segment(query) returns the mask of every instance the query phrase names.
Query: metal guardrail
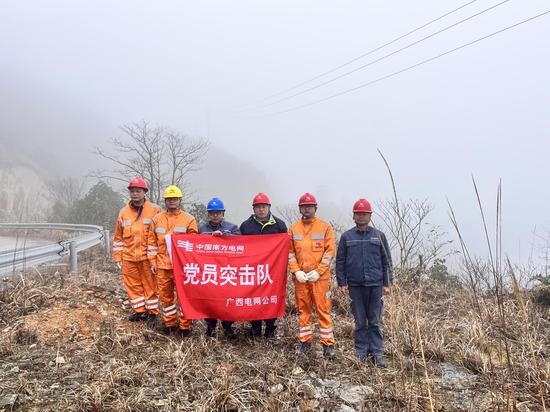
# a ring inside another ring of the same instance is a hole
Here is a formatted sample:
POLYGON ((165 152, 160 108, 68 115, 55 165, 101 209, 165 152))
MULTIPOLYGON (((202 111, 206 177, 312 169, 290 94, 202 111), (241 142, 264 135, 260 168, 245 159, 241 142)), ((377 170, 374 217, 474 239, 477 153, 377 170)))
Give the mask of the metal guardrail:
POLYGON ((71 269, 71 273, 77 273, 77 258, 78 252, 99 244, 103 245, 106 254, 110 254, 110 239, 108 230, 104 230, 101 226, 72 224, 52 223, 0 223, 0 229, 26 229, 33 230, 37 229, 70 231, 81 232, 85 233, 69 239, 45 245, 0 252, 0 274, 7 273, 26 267, 32 267, 37 265, 69 256, 71 269))

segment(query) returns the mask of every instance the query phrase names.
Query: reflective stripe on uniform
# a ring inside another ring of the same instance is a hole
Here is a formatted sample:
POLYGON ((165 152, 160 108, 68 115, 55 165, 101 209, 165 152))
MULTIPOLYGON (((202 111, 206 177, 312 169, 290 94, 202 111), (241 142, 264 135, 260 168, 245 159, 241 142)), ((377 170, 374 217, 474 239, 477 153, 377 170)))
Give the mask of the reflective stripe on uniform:
POLYGON ((322 259, 322 263, 329 265, 331 264, 332 260, 322 259))
POLYGON ((329 328, 319 328, 319 330, 321 333, 326 332, 324 333, 328 332, 332 332, 333 330, 333 328, 331 327, 329 328))
POLYGON ((125 244, 122 242, 113 242, 113 246, 122 246, 125 244))
POLYGON ((312 335, 313 333, 313 328, 310 324, 309 326, 304 326, 299 328, 300 330, 299 337, 303 337, 305 336, 312 335))
POLYGON ((156 246, 147 246, 147 249, 150 250, 156 250, 159 248, 156 246))
POLYGON ((151 224, 152 220, 148 218, 144 219, 143 220, 143 224, 151 224))
POLYGON ((123 227, 127 227, 131 226, 131 222, 132 223, 130 219, 125 219, 124 221, 123 219, 122 225, 123 227))
POLYGON ((301 240, 303 239, 301 235, 298 235, 294 234, 293 236, 293 240, 301 240))
POLYGON ((150 310, 154 309, 158 309, 158 304, 154 304, 152 305, 145 305, 145 308, 150 310))
POLYGON ((164 312, 170 311, 174 309, 176 309, 176 305, 175 304, 168 307, 164 308, 163 309, 164 312))
POLYGON ((150 300, 146 300, 144 301, 148 304, 158 304, 158 299, 154 299, 150 300))
POLYGON ((174 227, 173 232, 176 233, 185 233, 187 232, 187 228, 183 227, 174 227))
POLYGON ((135 303, 145 300, 145 298, 146 297, 143 296, 130 300, 130 303, 135 303))
POLYGON ((155 229, 155 233, 165 233, 165 228, 163 227, 158 227, 155 229))
POLYGON ((139 302, 141 303, 132 304, 132 308, 139 308, 145 306, 145 302, 139 302))
POLYGON ((321 234, 312 234, 311 237, 312 240, 321 240, 325 238, 325 234, 323 233, 321 234))
POLYGON ((157 256, 157 252, 152 252, 148 251, 147 254, 149 256, 157 256))
POLYGON ((125 249, 122 247, 115 247, 111 250, 116 251, 122 251, 125 249))
POLYGON ((177 313, 177 310, 175 309, 169 312, 163 312, 164 317, 165 316, 169 316, 174 315, 177 313))
POLYGON ((321 333, 318 335, 322 338, 327 339, 333 338, 333 334, 332 333, 328 334, 323 334, 321 333))

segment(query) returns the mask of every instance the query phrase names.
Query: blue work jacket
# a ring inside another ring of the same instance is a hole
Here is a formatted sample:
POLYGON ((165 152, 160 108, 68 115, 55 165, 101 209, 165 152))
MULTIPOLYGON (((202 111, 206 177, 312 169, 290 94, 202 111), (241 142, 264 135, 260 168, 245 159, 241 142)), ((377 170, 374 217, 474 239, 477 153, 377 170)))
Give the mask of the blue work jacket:
POLYGON ((227 236, 228 235, 240 235, 241 233, 239 229, 235 224, 222 220, 219 226, 214 226, 209 222, 201 224, 199 228, 199 234, 211 234, 215 231, 221 231, 223 235, 227 236))
POLYGON ((355 227, 343 233, 339 243, 336 258, 336 270, 338 286, 388 286, 392 284, 393 278, 391 255, 388 243, 384 233, 374 228, 369 226, 366 231, 362 231, 355 227))

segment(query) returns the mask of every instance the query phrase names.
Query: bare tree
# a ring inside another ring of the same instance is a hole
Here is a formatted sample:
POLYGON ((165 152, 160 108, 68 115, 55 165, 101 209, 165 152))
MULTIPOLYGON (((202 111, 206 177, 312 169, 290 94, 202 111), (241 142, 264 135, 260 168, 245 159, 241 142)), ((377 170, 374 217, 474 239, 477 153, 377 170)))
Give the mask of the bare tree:
POLYGON ((65 207, 69 207, 82 197, 84 184, 83 180, 69 176, 67 177, 58 177, 46 182, 46 187, 48 191, 48 195, 52 201, 65 207))
POLYGON ((283 205, 276 207, 276 213, 285 221, 290 225, 299 220, 301 216, 297 205, 283 205))
POLYGON ((149 198, 155 202, 160 203, 163 189, 171 183, 182 188, 187 188, 186 179, 189 173, 198 169, 199 162, 206 152, 209 144, 206 139, 192 139, 185 135, 165 127, 151 127, 148 122, 144 122, 124 125, 120 127, 124 136, 111 139, 115 150, 111 152, 98 147, 95 148, 95 153, 113 164, 113 169, 109 171, 98 170, 92 173, 93 178, 110 179, 126 182, 136 176, 141 176, 149 183, 149 198))
POLYGON ((449 241, 442 241, 443 233, 439 231, 437 227, 428 225, 427 218, 434 207, 427 199, 421 200, 412 199, 406 202, 398 199, 390 199, 381 202, 377 205, 378 213, 384 228, 388 232, 392 249, 397 249, 397 255, 400 271, 406 271, 414 267, 421 269, 425 267, 436 257, 441 257, 442 250, 449 241))

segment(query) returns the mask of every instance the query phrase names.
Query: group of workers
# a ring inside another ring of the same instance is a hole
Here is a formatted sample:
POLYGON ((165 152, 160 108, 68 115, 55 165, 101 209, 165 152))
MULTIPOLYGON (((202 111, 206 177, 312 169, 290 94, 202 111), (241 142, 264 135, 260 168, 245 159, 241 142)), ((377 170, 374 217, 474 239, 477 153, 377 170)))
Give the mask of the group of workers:
MULTIPOLYGON (((289 233, 291 238, 288 262, 295 289, 295 301, 299 316, 299 352, 305 354, 311 349, 314 329, 312 316, 315 309, 323 355, 330 359, 336 358, 334 333, 331 312, 332 299, 331 282, 331 265, 335 259, 336 278, 340 291, 349 295, 355 323, 355 351, 362 362, 369 361, 380 368, 388 367, 383 355, 383 342, 380 323, 384 295, 390 293, 393 277, 390 250, 384 233, 369 225, 373 206, 365 199, 359 199, 352 208, 355 227, 342 234, 336 252, 334 232, 330 224, 317 217, 317 199, 309 192, 300 197, 298 205, 301 218, 288 229, 285 222, 272 214, 270 200, 266 194, 260 192, 252 199, 253 214, 238 227, 225 220, 225 208, 221 199, 215 197, 207 203, 208 220, 199 226, 195 218, 182 209, 182 190, 171 184, 164 192, 165 210, 145 198, 149 187, 143 178, 137 176, 128 185, 130 201, 120 212, 116 224, 113 246, 114 261, 121 274, 132 310, 129 321, 146 321, 148 325, 161 333, 186 337, 190 334, 192 322, 185 318, 175 296, 174 274, 165 239, 168 234, 195 233, 213 236, 256 235, 289 233), (162 326, 158 326, 159 311, 162 326)), ((259 319, 252 321, 248 334, 254 337, 275 338, 276 319, 259 319)), ((231 339, 238 337, 231 321, 221 320, 226 338, 231 339)), ((206 334, 213 337, 218 319, 206 319, 206 334)))

